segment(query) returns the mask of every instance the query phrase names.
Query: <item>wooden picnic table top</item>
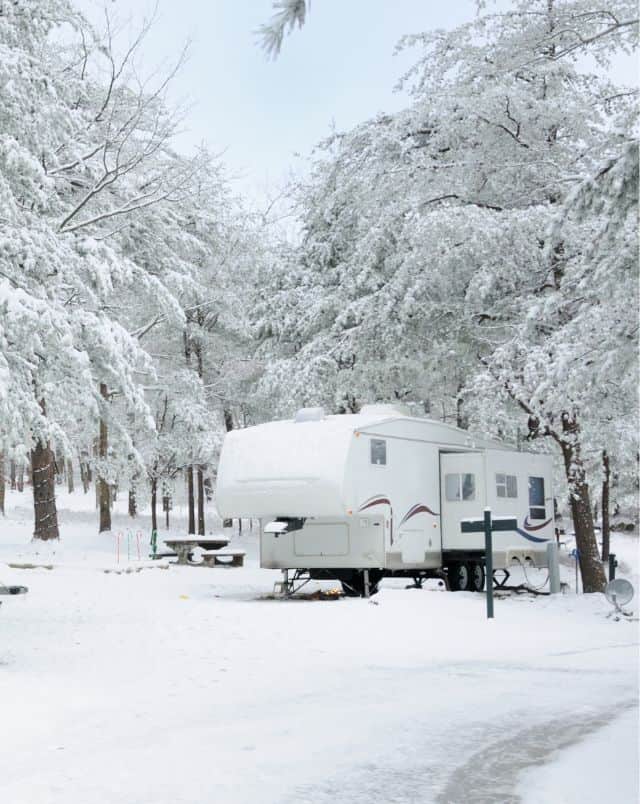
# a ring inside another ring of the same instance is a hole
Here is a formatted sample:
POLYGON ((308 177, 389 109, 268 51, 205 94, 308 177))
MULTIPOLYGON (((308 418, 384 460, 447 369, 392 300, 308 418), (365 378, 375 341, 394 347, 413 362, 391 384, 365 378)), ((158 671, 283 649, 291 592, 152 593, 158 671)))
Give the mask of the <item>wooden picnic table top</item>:
POLYGON ((190 546, 194 547, 198 546, 205 550, 214 550, 226 547, 229 543, 229 539, 222 537, 207 537, 182 536, 178 537, 173 537, 164 539, 164 544, 174 549, 179 546, 190 546))

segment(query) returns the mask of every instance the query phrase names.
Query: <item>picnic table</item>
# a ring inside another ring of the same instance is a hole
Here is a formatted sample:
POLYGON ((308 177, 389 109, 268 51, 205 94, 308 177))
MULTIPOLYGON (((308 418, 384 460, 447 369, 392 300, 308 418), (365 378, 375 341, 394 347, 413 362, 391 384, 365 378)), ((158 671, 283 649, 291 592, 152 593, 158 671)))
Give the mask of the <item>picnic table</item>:
POLYGON ((224 550, 217 550, 213 551, 204 551, 202 555, 203 565, 207 567, 242 567, 244 564, 245 551, 239 550, 234 550, 230 551, 224 550))
POLYGON ((221 549, 229 544, 229 539, 222 537, 203 537, 188 536, 184 537, 174 537, 162 540, 168 547, 175 552, 178 558, 177 564, 187 565, 189 562, 190 557, 194 550, 198 547, 206 551, 221 549))

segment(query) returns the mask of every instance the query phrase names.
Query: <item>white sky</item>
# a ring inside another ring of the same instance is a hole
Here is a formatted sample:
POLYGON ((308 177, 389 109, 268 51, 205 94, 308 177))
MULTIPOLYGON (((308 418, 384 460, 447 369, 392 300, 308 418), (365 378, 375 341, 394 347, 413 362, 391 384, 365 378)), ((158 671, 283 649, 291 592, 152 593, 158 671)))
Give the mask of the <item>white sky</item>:
MULTIPOLYGON (((233 173, 242 176, 241 188, 261 192, 266 185, 277 184, 298 161, 295 154, 305 155, 329 132, 332 121, 342 130, 381 111, 392 111, 405 105, 407 100, 393 91, 395 82, 416 57, 405 54, 393 57, 394 46, 402 35, 438 27, 452 27, 474 14, 474 0, 451 0, 447 3, 418 0, 312 0, 307 24, 287 38, 279 59, 269 62, 260 47, 254 31, 272 16, 272 0, 159 0, 158 19, 144 46, 144 58, 150 68, 178 54, 185 39, 192 39, 191 57, 174 84, 175 97, 191 99, 191 106, 181 146, 207 141, 215 151, 225 150, 224 159, 233 173)), ((154 0, 115 0, 107 4, 111 14, 139 21, 154 9, 154 0)), ((102 0, 77 0, 95 22, 101 19, 102 0)))
MULTIPOLYGON (((175 98, 189 98, 191 107, 180 146, 185 148, 205 140, 216 151, 226 150, 224 159, 245 192, 260 195, 268 186, 275 185, 301 161, 294 154, 306 155, 328 132, 333 121, 339 129, 347 128, 379 112, 400 109, 408 100, 392 90, 402 72, 415 60, 416 54, 393 55, 394 45, 403 34, 456 26, 475 15, 475 0, 312 0, 307 24, 287 38, 279 59, 269 62, 258 45, 254 31, 272 16, 272 0, 159 0, 158 20, 144 46, 144 61, 149 69, 176 56, 187 38, 192 40, 190 59, 174 83, 175 98)), ((107 7, 121 19, 131 16, 135 24, 154 9, 155 0, 110 0, 107 7)), ((76 0, 94 21, 101 19, 102 0, 76 0)), ((635 80, 629 60, 614 77, 630 82, 635 80)))

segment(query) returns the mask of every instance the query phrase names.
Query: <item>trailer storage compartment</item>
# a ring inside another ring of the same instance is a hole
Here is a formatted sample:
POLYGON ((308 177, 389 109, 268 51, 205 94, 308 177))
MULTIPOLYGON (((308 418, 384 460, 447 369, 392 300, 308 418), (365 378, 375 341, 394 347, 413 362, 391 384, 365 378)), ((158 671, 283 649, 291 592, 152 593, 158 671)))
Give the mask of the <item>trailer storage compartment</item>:
POLYGON ((296 556, 346 556, 349 552, 349 527, 343 522, 336 521, 322 522, 312 522, 306 522, 303 529, 294 532, 294 552, 296 556))

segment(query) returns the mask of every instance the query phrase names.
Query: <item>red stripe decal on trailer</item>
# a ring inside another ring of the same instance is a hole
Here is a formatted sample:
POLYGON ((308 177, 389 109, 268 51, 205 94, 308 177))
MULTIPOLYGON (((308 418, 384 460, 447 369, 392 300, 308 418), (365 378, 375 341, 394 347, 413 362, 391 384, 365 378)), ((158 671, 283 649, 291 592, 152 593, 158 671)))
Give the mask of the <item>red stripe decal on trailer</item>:
POLYGON ((385 497, 375 497, 371 498, 360 506, 359 511, 362 511, 373 506, 381 504, 385 504, 392 505, 389 499, 385 497))
POLYGON ((529 523, 529 517, 526 515, 523 525, 524 528, 529 531, 535 531, 540 530, 547 526, 552 520, 550 518, 541 524, 533 525, 529 523))
POLYGON ((393 510, 389 499, 380 495, 374 495, 374 497, 368 499, 358 508, 359 512, 363 511, 371 507, 382 504, 390 505, 390 543, 392 546, 394 542, 393 535, 393 510))
POLYGON ((401 521, 399 526, 401 526, 410 519, 414 516, 421 513, 426 513, 430 514, 434 516, 439 516, 439 514, 435 512, 431 509, 425 504, 420 503, 414 505, 407 513, 401 521))

